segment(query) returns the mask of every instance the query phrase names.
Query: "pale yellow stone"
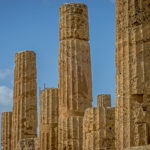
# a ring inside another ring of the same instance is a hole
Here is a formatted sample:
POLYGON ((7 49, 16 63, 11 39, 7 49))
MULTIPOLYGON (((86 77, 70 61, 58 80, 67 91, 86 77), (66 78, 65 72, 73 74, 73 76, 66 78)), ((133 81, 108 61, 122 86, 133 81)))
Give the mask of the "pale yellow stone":
POLYGON ((150 134, 150 116, 150 98, 150 0, 117 0, 116 3, 116 96, 117 94, 116 103, 116 114, 115 118, 116 132, 116 146, 117 150, 122 150, 123 148, 149 144, 150 134), (138 116, 143 116, 142 118, 138 116))
POLYGON ((37 136, 37 92, 36 73, 36 54, 32 51, 30 51, 26 50, 28 51, 23 51, 16 53, 15 60, 14 80, 14 86, 13 105, 12 124, 12 129, 11 150, 15 150, 16 147, 18 142, 23 139, 30 138, 36 138, 37 136))
POLYGON ((60 41, 59 60, 59 85, 58 89, 44 89, 40 94, 40 122, 39 141, 37 138, 37 95, 36 72, 36 54, 32 51, 21 51, 16 53, 15 60, 14 83, 13 108, 13 112, 8 112, 2 113, 1 126, 1 149, 4 150, 87 150, 150 150, 150 62, 150 0, 116 0, 116 97, 116 108, 111 108, 111 96, 104 94, 98 95, 96 108, 92 108, 92 80, 89 36, 88 11, 86 4, 77 3, 61 4, 60 10, 59 37, 60 41))
POLYGON ((40 132, 39 130, 40 136, 40 150, 57 150, 58 148, 58 89, 56 88, 48 88, 41 91, 40 92, 40 132))
POLYGON ((150 145, 146 145, 148 146, 141 146, 129 148, 123 149, 126 150, 150 150, 150 145))
POLYGON ((39 147, 39 139, 37 138, 29 138, 31 139, 26 138, 28 139, 23 139, 18 142, 17 147, 15 150, 40 150, 39 147))
POLYGON ((85 4, 77 3, 69 3, 61 5, 60 10, 60 15, 59 32, 59 38, 61 42, 61 40, 72 39, 77 39, 84 40, 88 41, 89 39, 89 33, 88 16, 88 10, 86 5, 85 4))
POLYGON ((83 121, 83 150, 105 150, 109 149, 110 150, 114 150, 115 148, 115 108, 113 108, 108 105, 99 105, 100 104, 110 104, 110 95, 106 95, 102 94, 104 95, 99 95, 97 101, 98 101, 98 106, 94 108, 90 108, 86 109, 83 121), (104 98, 105 100, 107 102, 104 102, 104 98))
POLYGON ((101 94, 97 96, 97 106, 100 107, 111 107, 111 95, 107 94, 101 94))
POLYGON ((1 150, 11 150, 11 136, 12 122, 12 112, 2 112, 1 117, 1 150))
POLYGON ((60 40, 59 63, 59 110, 58 133, 58 150, 82 150, 82 146, 83 136, 82 132, 83 126, 83 119, 84 113, 86 109, 92 106, 92 84, 91 65, 90 50, 90 46, 88 42, 89 38, 89 34, 88 15, 87 6, 83 4, 79 3, 73 3, 61 5, 60 10, 60 40))

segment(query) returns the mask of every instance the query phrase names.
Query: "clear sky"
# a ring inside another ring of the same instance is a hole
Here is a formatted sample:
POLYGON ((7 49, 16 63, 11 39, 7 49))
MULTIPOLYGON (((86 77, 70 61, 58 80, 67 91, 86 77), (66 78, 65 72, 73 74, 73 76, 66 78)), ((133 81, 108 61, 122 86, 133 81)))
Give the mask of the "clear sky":
MULTIPOLYGON (((90 36, 91 54, 92 65, 93 95, 93 105, 96 106, 96 99, 98 94, 112 94, 112 105, 115 106, 115 1, 113 0, 0 0, 0 113, 6 111, 12 111, 13 95, 13 83, 14 61, 14 57, 16 52, 23 50, 34 50, 37 55, 37 77, 38 89, 41 88, 42 89, 45 83, 47 88, 56 87, 58 86, 58 63, 59 41, 59 8, 61 4, 71 2, 80 2, 84 3, 88 5, 89 15, 90 36)), ((39 97, 38 99, 38 106, 39 104, 39 97)))

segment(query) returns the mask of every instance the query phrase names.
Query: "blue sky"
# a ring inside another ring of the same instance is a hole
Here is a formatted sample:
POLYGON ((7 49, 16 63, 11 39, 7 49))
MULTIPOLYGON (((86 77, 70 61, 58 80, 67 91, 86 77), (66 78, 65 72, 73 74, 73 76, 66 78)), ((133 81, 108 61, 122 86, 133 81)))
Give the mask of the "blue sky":
POLYGON ((34 50, 37 55, 37 79, 38 87, 43 88, 44 82, 46 85, 46 87, 57 87, 58 83, 58 63, 59 41, 59 6, 64 3, 69 2, 82 2, 88 4, 89 16, 90 35, 91 55, 92 64, 93 96, 93 105, 96 106, 96 99, 97 95, 102 93, 107 93, 112 95, 112 101, 113 107, 115 104, 115 0, 0 0, 0 116, 3 111, 12 111, 13 95, 13 82, 14 60, 15 53, 21 50, 34 50))

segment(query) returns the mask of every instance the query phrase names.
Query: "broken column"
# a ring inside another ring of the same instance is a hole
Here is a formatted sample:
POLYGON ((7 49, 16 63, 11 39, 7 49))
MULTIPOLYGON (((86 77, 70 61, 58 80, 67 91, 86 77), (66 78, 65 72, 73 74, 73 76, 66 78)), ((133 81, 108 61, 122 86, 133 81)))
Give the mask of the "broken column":
POLYGON ((16 53, 15 60, 14 82, 14 89, 13 106, 12 125, 12 146, 11 144, 12 149, 10 150, 15 150, 19 140, 31 138, 36 138, 37 136, 37 92, 36 73, 36 54, 32 51, 30 51, 26 50, 28 51, 23 51, 16 53))
POLYGON ((101 94, 97 96, 97 106, 100 107, 111 107, 111 95, 109 94, 101 94))
POLYGON ((116 99, 116 146, 117 150, 121 150, 124 148, 135 146, 144 145, 150 144, 150 83, 150 1, 144 0, 129 0, 131 1, 123 0, 117 0, 116 3, 116 70, 116 82, 117 86, 116 91, 117 98, 116 99), (138 116, 143 116, 142 118, 138 116))
POLYGON ((12 122, 12 112, 2 112, 1 117, 1 150, 11 150, 11 136, 12 122))
POLYGON ((71 3, 69 4, 65 4, 61 5, 60 10, 60 35, 59 37, 60 41, 59 62, 59 120, 58 143, 58 149, 61 150, 67 149, 72 150, 82 150, 82 144, 83 138, 82 129, 83 119, 84 113, 86 108, 91 107, 92 103, 92 85, 91 64, 90 53, 89 36, 88 13, 87 6, 83 4, 79 3, 71 3))
POLYGON ((115 108, 112 108, 111 105, 111 96, 109 95, 101 94, 103 95, 98 95, 97 100, 98 106, 94 108, 90 108, 86 109, 83 122, 83 150, 98 150, 100 149, 104 150, 108 149, 113 150, 115 149, 115 108))
POLYGON ((56 88, 47 88, 49 89, 45 89, 41 91, 40 92, 40 133, 40 150, 58 150, 58 89, 56 88))

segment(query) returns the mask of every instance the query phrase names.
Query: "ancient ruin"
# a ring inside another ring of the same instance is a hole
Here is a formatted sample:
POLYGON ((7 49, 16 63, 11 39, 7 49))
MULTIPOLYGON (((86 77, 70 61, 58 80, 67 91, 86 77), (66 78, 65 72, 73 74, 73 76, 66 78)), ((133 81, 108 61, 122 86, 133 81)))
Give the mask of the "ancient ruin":
POLYGON ((23 51, 16 53, 15 60, 14 82, 14 88, 13 105, 12 124, 12 133, 11 146, 11 150, 16 150, 16 145, 18 144, 19 140, 31 138, 36 138, 37 136, 37 93, 36 74, 36 56, 34 52, 32 51, 23 51))
POLYGON ((57 150, 58 148, 58 89, 56 88, 47 88, 49 89, 45 89, 41 91, 40 92, 40 131, 39 135, 40 141, 40 149, 43 150, 57 150))
POLYGON ((83 138, 82 131, 82 126, 84 113, 86 108, 91 107, 92 99, 92 83, 91 66, 90 51, 90 47, 88 42, 89 38, 88 12, 86 5, 78 3, 73 3, 71 4, 67 4, 61 5, 60 10, 60 34, 59 38, 60 40, 59 63, 59 107, 58 142, 58 149, 61 150, 73 150, 82 149, 82 142, 83 138))
POLYGON ((11 150, 11 136, 12 122, 12 112, 3 112, 1 116, 1 150, 11 150))
POLYGON ((84 117, 83 126, 83 150, 95 150, 106 149, 115 150, 115 108, 112 108, 111 105, 111 99, 110 95, 98 95, 97 100, 98 106, 94 108, 90 108, 86 109, 84 117))
POLYGON ((116 114, 115 118, 116 130, 116 146, 117 150, 121 150, 124 148, 142 145, 150 144, 150 0, 129 0, 131 1, 123 0, 117 0, 116 3, 116 70, 117 68, 116 77, 116 87, 117 85, 116 94, 117 98, 116 99, 116 114))
POLYGON ((37 96, 36 73, 36 54, 32 51, 23 51, 16 53, 15 59, 14 82, 13 111, 2 113, 1 122, 1 142, 2 150, 150 150, 150 0, 116 0, 116 88, 116 107, 111 107, 111 96, 108 94, 100 94, 97 98, 97 107, 92 107, 92 80, 89 35, 88 12, 86 4, 76 3, 68 3, 60 6, 60 18, 59 27, 60 33, 59 37, 60 41, 59 60, 58 66, 59 74, 59 83, 58 88, 44 88, 40 93, 40 115, 39 138, 37 136, 37 96))

